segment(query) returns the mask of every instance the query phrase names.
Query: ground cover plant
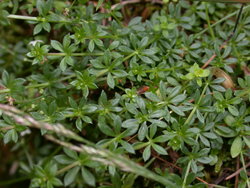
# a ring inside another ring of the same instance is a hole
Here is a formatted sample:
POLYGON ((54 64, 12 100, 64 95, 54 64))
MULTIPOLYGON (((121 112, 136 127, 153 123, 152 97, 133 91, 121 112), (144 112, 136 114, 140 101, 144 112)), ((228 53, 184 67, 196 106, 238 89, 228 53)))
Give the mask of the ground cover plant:
POLYGON ((233 29, 240 4, 207 3, 184 0, 176 1, 152 0, 104 1, 72 0, 68 1, 50 0, 1 0, 0 5, 0 70, 1 74, 0 85, 1 118, 0 123, 0 187, 97 187, 101 188, 164 187, 250 187, 249 173, 250 159, 249 149, 250 145, 250 69, 249 65, 250 55, 249 49, 250 33, 250 5, 245 5, 237 31, 230 40, 226 41, 233 29))

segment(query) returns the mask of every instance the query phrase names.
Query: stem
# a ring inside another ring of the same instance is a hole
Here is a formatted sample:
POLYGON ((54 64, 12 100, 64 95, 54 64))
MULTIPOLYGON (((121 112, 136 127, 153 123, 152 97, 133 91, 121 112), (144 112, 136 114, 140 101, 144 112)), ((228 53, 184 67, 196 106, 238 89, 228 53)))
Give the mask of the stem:
POLYGON ((212 37, 214 41, 216 40, 213 30, 210 23, 210 20, 208 12, 208 8, 207 3, 205 3, 205 7, 206 11, 205 9, 206 15, 206 22, 207 20, 209 30, 212 37))
POLYGON ((148 73, 153 72, 160 72, 175 71, 176 70, 189 68, 190 67, 186 67, 182 66, 184 67, 174 67, 161 69, 157 70, 155 69, 146 70, 144 71, 148 73))
POLYGON ((249 179, 247 174, 246 167, 243 155, 242 151, 240 154, 241 160, 243 167, 243 169, 247 177, 246 181, 247 183, 248 188, 250 188, 250 184, 249 179))
POLYGON ((10 92, 10 89, 2 89, 4 90, 0 90, 0 94, 6 93, 10 92))
MULTIPOLYGON (((99 52, 95 53, 73 53, 69 55, 72 56, 101 56, 105 54, 101 52, 97 53, 99 52)), ((66 53, 48 53, 47 56, 65 56, 69 54, 66 53)))
POLYGON ((136 51, 134 51, 134 52, 130 54, 124 58, 123 57, 123 62, 127 60, 131 57, 139 53, 136 51))
POLYGON ((16 127, 13 126, 8 126, 0 128, 0 131, 7 131, 12 129, 16 127))
POLYGON ((189 115, 187 119, 184 124, 184 125, 188 124, 191 120, 193 116, 197 109, 197 105, 195 105, 193 109, 189 115))
POLYGON ((96 78, 97 78, 107 73, 108 72, 110 71, 107 69, 105 69, 101 71, 97 74, 96 73, 96 78))
MULTIPOLYGON (((211 25, 211 29, 212 28, 224 21, 229 19, 231 17, 237 15, 238 11, 238 10, 234 12, 230 14, 229 14, 216 22, 215 23, 211 25)), ((205 29, 195 35, 194 38, 196 38, 204 33, 208 30, 210 29, 208 28, 205 29)), ((250 5, 249 5, 245 7, 242 12, 243 12, 247 11, 250 7, 250 5)))
POLYGON ((38 21, 38 19, 39 18, 30 16, 16 15, 11 14, 6 17, 12 19, 17 19, 31 21, 38 21))
POLYGON ((74 21, 70 20, 65 20, 64 18, 56 20, 47 20, 46 18, 36 17, 29 16, 17 15, 11 14, 7 16, 7 18, 14 19, 24 20, 29 21, 42 22, 46 21, 47 22, 64 23, 71 23, 74 21))
POLYGON ((65 172, 66 171, 67 171, 72 168, 81 164, 80 163, 79 161, 76 161, 71 164, 57 171, 56 175, 58 175, 65 172))
POLYGON ((208 86, 208 84, 207 82, 199 98, 197 103, 194 107, 187 119, 184 124, 184 125, 189 124, 192 118, 198 107, 200 102, 201 102, 202 97, 203 97, 208 86))
POLYGON ((189 174, 190 169, 192 160, 190 160, 187 167, 184 178, 182 186, 182 188, 185 188, 186 183, 188 174, 189 174))
MULTIPOLYGON (((46 82, 44 83, 31 85, 25 86, 25 89, 34 88, 45 87, 50 85, 50 84, 54 82, 52 81, 53 82, 46 82)), ((60 81, 58 82, 63 81, 69 79, 76 76, 77 75, 74 74, 70 75, 58 80, 55 80, 54 83, 56 81, 60 81)), ((10 91, 10 89, 2 89, 4 90, 0 90, 0 94, 7 93, 11 92, 10 91)))

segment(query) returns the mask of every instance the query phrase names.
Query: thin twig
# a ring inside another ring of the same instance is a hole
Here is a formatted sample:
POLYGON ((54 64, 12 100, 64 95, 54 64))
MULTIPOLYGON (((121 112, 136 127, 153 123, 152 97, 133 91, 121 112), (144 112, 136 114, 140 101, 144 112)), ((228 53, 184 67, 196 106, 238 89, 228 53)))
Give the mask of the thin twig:
MULTIPOLYGON (((239 169, 235 172, 229 176, 224 179, 227 180, 228 180, 234 177, 239 174, 242 170, 244 170, 243 166, 242 168, 239 169)), ((250 166, 250 161, 246 166, 246 168, 250 166)))
MULTIPOLYGON (((242 4, 241 8, 237 17, 235 26, 232 32, 228 37, 223 43, 220 47, 219 50, 220 50, 225 47, 225 46, 231 39, 234 35, 236 31, 237 27, 238 24, 243 10, 244 4, 242 4)), ((214 53, 207 61, 202 67, 204 70, 210 63, 217 55, 214 53)), ((212 28, 210 27, 209 27, 210 29, 212 28)))
MULTIPOLYGON (((238 187, 239 179, 238 173, 235 178, 235 183, 234 188, 237 188, 238 187)), ((240 166, 240 160, 238 155, 236 163, 236 170, 238 170, 240 166)))

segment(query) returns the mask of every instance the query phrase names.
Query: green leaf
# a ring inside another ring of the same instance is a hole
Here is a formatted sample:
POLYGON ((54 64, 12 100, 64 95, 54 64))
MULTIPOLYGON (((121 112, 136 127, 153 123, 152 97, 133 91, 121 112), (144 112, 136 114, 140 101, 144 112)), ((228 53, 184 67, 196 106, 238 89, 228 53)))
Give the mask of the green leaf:
POLYGON ((85 85, 82 89, 81 87, 84 98, 87 98, 89 94, 89 90, 87 85, 85 85))
POLYGON ((133 17, 135 18, 131 19, 128 25, 129 26, 131 26, 136 25, 140 23, 142 19, 142 17, 133 17))
POLYGON ((98 0, 98 2, 96 6, 96 11, 101 7, 104 1, 105 0, 98 0))
POLYGON ((80 167, 76 166, 78 167, 75 167, 69 170, 64 177, 64 185, 67 186, 71 184, 71 183, 75 181, 77 175, 80 169, 80 167))
POLYGON ((210 147, 210 143, 209 140, 205 137, 201 135, 200 134, 200 139, 201 141, 205 146, 210 147))
POLYGON ((143 37, 141 41, 140 42, 139 46, 141 47, 139 48, 144 48, 148 43, 149 38, 147 37, 143 37))
POLYGON ((94 52, 93 51, 95 47, 95 44, 93 40, 90 40, 89 45, 88 43, 88 48, 90 52, 94 52))
POLYGON ((122 123, 122 127, 127 128, 132 128, 140 126, 139 125, 137 120, 135 119, 129 119, 127 120, 122 123))
POLYGON ((147 123, 143 123, 140 128, 138 132, 138 137, 141 142, 143 139, 144 139, 148 132, 148 128, 146 124, 147 123))
POLYGON ((96 183, 94 175, 86 168, 82 167, 81 170, 82 176, 86 184, 91 185, 89 186, 94 186, 94 188, 96 183))
POLYGON ((191 45, 190 48, 191 49, 196 49, 200 47, 201 45, 201 43, 195 43, 191 45))
POLYGON ((159 136, 153 139, 155 143, 158 142, 160 143, 165 142, 171 139, 168 135, 162 135, 160 136, 159 136))
POLYGON ((250 148, 250 139, 246 137, 243 137, 243 139, 247 146, 250 148))
POLYGON ((206 137, 211 139, 215 139, 218 138, 216 134, 212 132, 203 132, 205 133, 201 133, 206 137))
POLYGON ((56 186, 63 186, 63 185, 62 181, 58 178, 54 178, 56 177, 53 178, 50 180, 53 185, 56 186))
POLYGON ((12 129, 12 130, 7 131, 4 136, 4 142, 5 144, 10 142, 11 141, 15 142, 16 143, 18 139, 18 135, 16 131, 17 130, 12 129))
POLYGON ((196 111, 197 117, 201 123, 204 123, 205 120, 202 114, 199 110, 196 111))
POLYGON ((236 121, 235 117, 234 117, 231 115, 227 115, 224 119, 225 123, 230 126, 232 126, 235 122, 236 121))
POLYGON ((133 53, 134 51, 128 47, 126 46, 119 46, 119 48, 118 49, 122 52, 129 53, 133 53))
POLYGON ((9 74, 5 69, 2 74, 2 81, 5 86, 7 86, 10 78, 9 74))
POLYGON ((234 158, 236 157, 241 153, 242 149, 242 138, 238 136, 238 137, 235 138, 231 146, 230 152, 233 159, 234 158))
POLYGON ((236 132, 230 128, 225 126, 216 126, 215 132, 220 135, 224 137, 229 137, 227 138, 234 137, 236 134, 236 132))
POLYGON ((151 147, 149 144, 144 150, 142 156, 143 156, 143 160, 146 161, 150 158, 151 154, 151 147))
MULTIPOLYGON (((82 116, 82 119, 85 123, 92 124, 92 119, 90 117, 86 116, 82 116)), ((86 98, 86 97, 85 96, 85 98, 86 98)))
POLYGON ((238 109, 234 106, 230 105, 228 105, 228 109, 231 114, 235 116, 238 116, 239 114, 239 113, 238 109))
POLYGON ((120 142, 123 148, 130 153, 133 153, 134 155, 135 151, 132 145, 127 142, 122 140, 121 142, 120 142))
POLYGON ((61 60, 64 61, 69 65, 73 66, 74 65, 74 61, 72 57, 70 56, 66 56, 61 60))
POLYGON ((223 95, 219 92, 215 91, 213 95, 215 98, 216 99, 220 101, 223 101, 224 99, 223 95))
POLYGON ((167 126, 167 125, 164 121, 158 120, 151 120, 153 126, 154 125, 162 128, 166 128, 167 126))
POLYGON ((219 85, 211 85, 212 88, 220 92, 225 92, 227 90, 225 88, 219 85))
POLYGON ((171 102, 174 103, 178 103, 183 101, 186 97, 186 95, 185 94, 182 94, 178 95, 171 99, 171 102))
POLYGON ((139 58, 144 62, 148 64, 153 64, 154 62, 152 59, 146 56, 143 56, 139 55, 139 58))
POLYGON ((65 51, 63 49, 63 48, 62 44, 55 40, 51 40, 51 46, 55 49, 61 52, 65 51))
POLYGON ((41 32, 43 27, 42 23, 40 23, 36 25, 33 31, 34 36, 35 35, 41 32))
POLYGON ((109 74, 108 72, 107 80, 107 84, 108 84, 110 88, 114 88, 115 84, 115 82, 113 77, 110 72, 109 74))
POLYGON ((43 29, 47 31, 48 32, 50 32, 51 28, 50 24, 48 22, 44 22, 42 25, 43 29))
POLYGON ((158 96, 151 92, 146 92, 145 95, 148 99, 154 102, 160 102, 160 98, 159 100, 158 96))
POLYGON ((109 45, 109 49, 112 50, 118 47, 120 43, 119 41, 114 41, 109 45))
POLYGON ((167 149, 165 149, 161 146, 156 144, 152 144, 153 149, 158 153, 162 155, 167 155, 168 154, 166 150, 167 149))
POLYGON ((67 156, 71 157, 73 159, 77 160, 78 159, 78 155, 76 151, 71 150, 65 147, 64 146, 63 150, 67 156))
POLYGON ((196 160, 199 162, 205 164, 210 164, 208 163, 212 162, 212 158, 208 157, 201 157, 196 160))
POLYGON ((44 4, 45 4, 43 0, 37 0, 36 3, 36 7, 39 13, 39 15, 43 15, 44 11, 44 4))
POLYGON ((83 126, 81 118, 77 118, 76 122, 76 126, 79 131, 82 131, 83 126))
POLYGON ((106 126, 105 122, 101 122, 99 119, 98 126, 101 132, 105 134, 106 135, 111 136, 115 136, 115 134, 113 130, 107 125, 106 126))
POLYGON ((118 77, 123 77, 127 76, 127 72, 123 70, 116 70, 112 71, 112 74, 118 77))
POLYGON ((62 164, 67 164, 65 165, 70 164, 74 162, 74 160, 65 155, 61 155, 63 154, 59 155, 58 155, 53 158, 59 163, 62 164))
POLYGON ((181 116, 185 116, 185 115, 181 109, 181 108, 176 106, 170 105, 168 106, 176 113, 181 116))
POLYGON ((95 44, 100 47, 103 47, 104 46, 102 40, 98 39, 94 39, 95 44))
POLYGON ((60 63, 60 69, 64 72, 67 68, 67 63, 64 58, 60 63))
POLYGON ((65 37, 64 35, 63 42, 63 46, 65 49, 69 47, 71 42, 70 36, 68 33, 65 37))

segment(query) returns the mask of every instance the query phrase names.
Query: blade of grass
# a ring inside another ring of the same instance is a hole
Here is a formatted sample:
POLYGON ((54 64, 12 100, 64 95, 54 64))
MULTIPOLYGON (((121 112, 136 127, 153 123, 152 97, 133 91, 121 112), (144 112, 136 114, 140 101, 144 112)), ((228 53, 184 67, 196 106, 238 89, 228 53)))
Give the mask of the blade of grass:
POLYGON ((37 121, 30 116, 12 106, 0 104, 0 109, 7 115, 11 117, 18 123, 22 125, 36 128, 41 129, 45 129, 54 133, 56 133, 71 139, 87 144, 88 145, 79 145, 81 146, 70 144, 72 143, 62 141, 57 139, 50 135, 45 135, 46 138, 62 146, 66 147, 70 149, 78 152, 82 152, 89 155, 91 159, 105 164, 106 165, 114 165, 118 167, 122 170, 130 172, 158 182, 169 187, 175 187, 174 183, 164 177, 159 175, 132 161, 128 159, 123 156, 101 148, 99 148, 93 143, 81 137, 70 130, 66 129, 63 125, 57 124, 54 125, 47 123, 37 121))
MULTIPOLYGON (((211 29, 212 28, 226 20, 233 16, 237 15, 238 11, 238 10, 234 12, 230 14, 229 14, 216 22, 215 23, 211 25, 211 29)), ((194 38, 196 38, 200 36, 209 30, 209 28, 205 28, 205 29, 198 33, 194 35, 194 38)), ((246 6, 243 8, 242 13, 243 13, 248 10, 250 9, 250 5, 246 6)))
POLYGON ((216 39, 213 31, 213 30, 210 23, 210 20, 208 12, 208 5, 209 4, 205 3, 205 9, 206 15, 206 19, 208 26, 211 36, 215 42, 216 39))

